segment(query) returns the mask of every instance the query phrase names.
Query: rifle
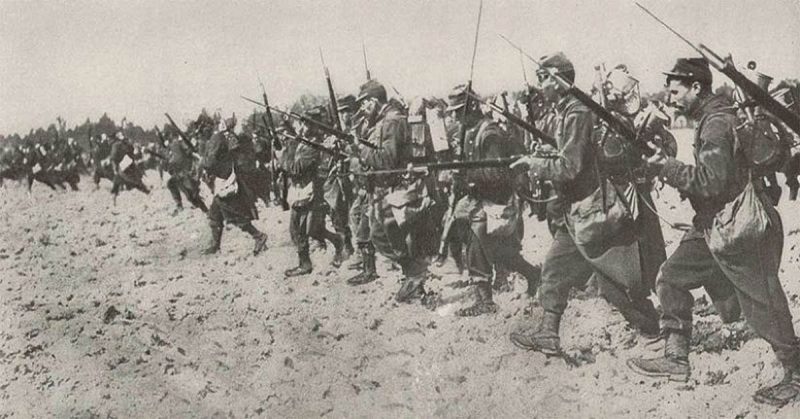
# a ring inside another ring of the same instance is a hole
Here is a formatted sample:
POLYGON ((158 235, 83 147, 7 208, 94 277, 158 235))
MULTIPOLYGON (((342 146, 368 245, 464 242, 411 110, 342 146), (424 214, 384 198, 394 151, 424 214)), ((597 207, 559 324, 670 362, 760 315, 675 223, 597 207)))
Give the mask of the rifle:
MULTIPOLYGON (((270 106, 267 110, 271 110, 314 126, 326 134, 335 136, 350 143, 357 142, 369 148, 379 149, 379 147, 365 140, 356 137, 323 123, 296 113, 294 112, 286 112, 270 106)), ((244 96, 240 96, 245 100, 258 105, 264 107, 265 105, 244 96)))
MULTIPOLYGON (((468 161, 437 162, 419 165, 410 165, 405 168, 366 171, 359 174, 363 175, 371 176, 412 173, 422 173, 426 174, 430 171, 449 170, 464 170, 490 168, 506 168, 524 155, 517 155, 507 157, 468 161)), ((539 154, 538 157, 547 158, 557 158, 556 154, 539 154)))
POLYGON ((177 131, 180 137, 184 143, 189 149, 193 153, 197 153, 196 147, 192 144, 190 140, 186 135, 174 121, 168 113, 164 113, 170 123, 177 131))
POLYGON ((157 125, 153 127, 154 128, 159 139, 160 143, 162 147, 167 147, 166 142, 164 137, 157 125))
POLYGON ((551 78, 571 94, 575 98, 586 106, 596 115, 602 120, 614 131, 621 136, 641 154, 648 157, 654 155, 655 151, 645 143, 638 140, 636 133, 633 129, 618 119, 600 104, 595 101, 587 94, 575 85, 568 82, 562 77, 556 73, 554 69, 542 67, 541 63, 525 52, 518 46, 501 34, 497 34, 513 47, 525 55, 528 59, 534 63, 541 69, 547 70, 551 78))
MULTIPOLYGON (((474 71, 474 64, 477 51, 479 31, 482 13, 482 8, 483 0, 481 0, 479 4, 479 8, 473 47, 473 52, 470 67, 470 73, 466 88, 467 93, 471 92, 472 88, 472 82, 474 71)), ((464 123, 460 125, 459 140, 460 154, 462 161, 465 155, 465 144, 467 128, 467 124, 465 123, 467 114, 471 104, 471 97, 469 93, 465 99, 464 110, 464 123)))
POLYGON ((338 112, 338 106, 332 83, 330 76, 329 70, 324 61, 321 46, 319 50, 320 57, 324 71, 325 76, 328 90, 329 98, 329 107, 333 122, 334 122, 334 126, 337 130, 342 131, 342 127, 338 112))
MULTIPOLYGON (((471 60, 469 78, 467 83, 465 92, 467 93, 463 109, 463 114, 462 123, 459 129, 459 149, 460 159, 463 161, 465 157, 465 146, 467 130, 467 125, 466 121, 469 109, 470 109, 472 96, 468 93, 472 91, 472 81, 474 73, 474 64, 477 51, 479 31, 482 13, 483 0, 480 0, 473 47, 473 52, 471 60)), ((449 205, 444 218, 444 226, 440 238, 440 242, 438 251, 440 259, 446 257, 449 237, 455 218, 455 209, 456 203, 461 195, 460 190, 460 180, 455 175, 449 193, 449 205)))
POLYGON ((367 58, 364 40, 362 38, 362 52, 364 64, 365 71, 366 73, 366 80, 369 81, 371 80, 371 76, 369 68, 367 62, 367 58))
POLYGON ((265 112, 262 116, 262 120, 266 126, 268 131, 272 137, 274 143, 273 148, 278 150, 282 149, 280 143, 277 139, 275 124, 273 118, 269 105, 268 99, 265 88, 263 83, 259 76, 259 83, 262 90, 262 96, 264 103, 265 108, 265 112))
POLYGON ((731 54, 724 58, 720 56, 704 45, 700 43, 698 47, 639 3, 635 2, 637 6, 700 54, 718 71, 727 76, 732 82, 766 110, 782 121, 789 127, 798 134, 800 134, 800 116, 794 113, 782 105, 777 101, 767 92, 736 69, 731 54))
POLYGON ((472 93, 467 94, 476 100, 490 107, 502 115, 508 120, 518 125, 546 144, 550 145, 553 147, 557 148, 556 139, 540 130, 532 124, 507 110, 493 103, 488 102, 481 99, 472 93))
POLYGON ((330 149, 322 145, 309 140, 304 138, 300 136, 292 135, 284 132, 282 135, 290 139, 297 141, 306 145, 314 149, 322 152, 336 158, 342 159, 346 158, 350 158, 353 156, 336 150, 330 149))

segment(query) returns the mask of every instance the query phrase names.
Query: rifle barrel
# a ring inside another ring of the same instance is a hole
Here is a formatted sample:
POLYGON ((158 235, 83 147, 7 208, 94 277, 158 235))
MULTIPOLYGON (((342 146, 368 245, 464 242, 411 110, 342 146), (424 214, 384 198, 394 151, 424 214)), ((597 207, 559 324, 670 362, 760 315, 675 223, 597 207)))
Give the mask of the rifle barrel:
POLYGON ((500 107, 493 103, 487 102, 475 96, 471 93, 468 94, 480 102, 485 104, 501 114, 510 121, 518 125, 532 134, 543 142, 557 148, 557 144, 555 138, 545 133, 537 128, 532 124, 507 110, 500 107))
MULTIPOLYGON (((367 141, 344 132, 321 122, 293 112, 286 112, 273 107, 269 107, 268 110, 273 110, 279 113, 304 122, 314 126, 329 135, 333 135, 348 142, 356 141, 369 148, 375 149, 379 149, 381 148, 367 141)), ((245 100, 263 107, 265 107, 265 105, 242 95, 241 98, 245 100)))
MULTIPOLYGON (((367 176, 412 173, 416 173, 440 170, 474 169, 491 168, 506 168, 513 163, 522 157, 522 154, 508 157, 481 160, 465 161, 439 162, 422 165, 416 165, 403 168, 367 171, 360 174, 367 176)), ((545 158, 557 158, 557 155, 545 154, 539 154, 538 157, 545 158)))

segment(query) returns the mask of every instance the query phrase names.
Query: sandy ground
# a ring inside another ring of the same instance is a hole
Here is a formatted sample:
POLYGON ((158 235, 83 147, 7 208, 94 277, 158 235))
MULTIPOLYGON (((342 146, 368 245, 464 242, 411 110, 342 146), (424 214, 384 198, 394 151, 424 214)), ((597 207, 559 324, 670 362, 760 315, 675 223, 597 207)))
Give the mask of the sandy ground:
MULTIPOLYGON (((343 282, 353 271, 327 268, 333 251, 314 252, 315 272, 307 277, 284 279, 282 272, 296 263, 288 232, 288 214, 276 208, 262 208, 258 227, 269 233, 269 251, 257 257, 250 256, 251 239, 239 230, 226 230, 221 253, 207 258, 198 254, 209 238, 203 213, 189 209, 172 218, 169 193, 152 172, 145 181, 155 188, 151 195, 125 191, 113 208, 107 182, 96 192, 85 178, 80 192, 52 192, 37 184, 30 199, 23 188, 10 183, 0 190, 0 417, 527 417, 558 418, 799 417, 800 402, 779 410, 754 404, 750 397, 755 389, 779 379, 780 367, 765 341, 753 337, 742 323, 724 326, 698 293, 697 337, 691 357, 693 372, 688 384, 645 379, 626 369, 627 357, 658 354, 662 344, 647 345, 602 298, 572 299, 562 326, 562 344, 581 366, 568 366, 563 360, 518 350, 507 338, 509 332, 534 324, 542 309, 527 295, 524 281, 512 276, 512 290, 497 295, 499 313, 472 319, 455 318, 453 311, 465 302, 451 285, 462 279, 450 264, 437 271, 443 278, 428 285, 453 302, 431 311, 419 305, 398 305, 392 300, 401 275, 379 259, 380 280, 356 289, 343 282)), ((786 240, 782 278, 796 319, 800 319, 797 246, 800 218, 794 217, 798 203, 785 201, 779 205, 785 221, 786 240)), ((531 263, 541 263, 550 240, 544 224, 527 219, 524 254, 531 263)), ((664 218, 674 221, 690 222, 691 210, 666 189, 656 199, 664 218)), ((674 249, 681 234, 665 227, 669 250, 674 249)))

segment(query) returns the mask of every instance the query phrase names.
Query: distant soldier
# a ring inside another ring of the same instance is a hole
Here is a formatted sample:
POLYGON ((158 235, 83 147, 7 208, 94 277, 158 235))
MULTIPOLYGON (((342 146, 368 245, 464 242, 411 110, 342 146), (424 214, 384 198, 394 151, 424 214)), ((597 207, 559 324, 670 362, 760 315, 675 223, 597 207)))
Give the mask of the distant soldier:
POLYGON ((270 198, 272 187, 272 173, 270 165, 273 156, 272 147, 272 143, 270 139, 263 136, 254 130, 251 134, 252 141, 254 145, 256 164, 256 168, 260 175, 257 177, 256 193, 259 199, 263 202, 266 207, 270 207, 270 198))
POLYGON ((729 99, 711 92, 712 76, 707 60, 700 58, 678 59, 672 71, 666 73, 669 100, 697 122, 694 143, 695 165, 685 164, 661 151, 647 160, 647 165, 667 183, 689 199, 696 213, 691 230, 685 234, 676 250, 661 267, 657 284, 657 293, 662 307, 661 328, 666 337, 664 356, 653 359, 633 358, 627 363, 634 371, 646 375, 684 381, 690 376, 689 353, 693 323, 693 289, 704 287, 715 303, 723 320, 738 318, 740 309, 750 327, 770 344, 784 371, 784 379, 776 385, 758 390, 754 396, 754 401, 780 406, 800 398, 800 342, 796 336, 787 300, 778 277, 783 246, 782 220, 765 192, 764 183, 750 172, 754 170, 745 154, 739 148, 742 144, 736 129, 739 122, 729 99), (723 304, 733 297, 739 304, 723 304), (726 226, 750 226, 745 230, 726 226))
POLYGON ((144 173, 142 168, 138 165, 134 145, 127 139, 122 131, 118 131, 115 136, 115 140, 111 143, 111 148, 109 156, 112 165, 114 176, 113 185, 111 190, 115 206, 117 197, 123 187, 127 189, 136 189, 148 195, 151 191, 143 184, 142 179, 144 173))
POLYGON ((170 176, 167 182, 167 187, 176 205, 176 208, 172 215, 175 215, 183 209, 182 199, 181 194, 183 193, 191 204, 195 207, 201 209, 205 214, 209 211, 200 194, 200 182, 197 176, 199 160, 192 152, 188 145, 179 138, 174 138, 168 145, 169 154, 168 156, 167 171, 170 176))
POLYGON ((213 200, 207 214, 211 233, 211 241, 208 247, 203 250, 203 254, 213 254, 220 250, 224 222, 235 225, 254 239, 253 256, 257 255, 267 249, 267 235, 256 228, 251 222, 259 217, 255 205, 256 195, 253 189, 253 179, 259 175, 256 169, 253 144, 247 136, 238 137, 233 131, 236 121, 232 118, 227 120, 220 119, 217 129, 205 145, 203 163, 203 167, 208 174, 214 178, 219 178, 222 184, 217 186, 213 200))

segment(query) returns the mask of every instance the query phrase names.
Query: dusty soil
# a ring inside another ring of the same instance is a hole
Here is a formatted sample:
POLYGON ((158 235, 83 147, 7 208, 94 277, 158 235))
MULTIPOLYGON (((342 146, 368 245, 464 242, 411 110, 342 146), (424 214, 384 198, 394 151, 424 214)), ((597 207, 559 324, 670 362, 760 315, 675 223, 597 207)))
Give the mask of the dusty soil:
MULTIPOLYGON (((51 192, 38 184, 31 199, 18 185, 8 184, 0 193, 0 417, 556 417, 620 417, 645 418, 710 417, 798 417, 800 402, 779 410, 754 404, 750 397, 755 389, 778 380, 781 368, 765 342, 752 336, 742 323, 723 326, 698 292, 698 337, 691 358, 693 373, 688 384, 645 379, 626 369, 628 357, 658 354, 662 346, 643 341, 604 300, 593 297, 572 299, 562 325, 562 345, 579 366, 568 366, 563 360, 517 350, 507 338, 509 332, 534 324, 542 309, 527 295, 524 281, 512 276, 511 290, 497 295, 499 313, 474 319, 457 318, 451 313, 465 302, 464 291, 450 286, 463 279, 450 264, 437 271, 443 277, 428 284, 451 302, 431 311, 419 305, 397 305, 393 300, 400 274, 379 261, 379 281, 354 289, 343 282, 353 271, 327 268, 332 251, 314 252, 315 272, 307 277, 283 279, 282 271, 296 263, 288 232, 288 212, 262 206, 257 226, 270 234, 269 251, 257 257, 250 256, 251 239, 236 229, 224 232, 222 253, 207 258, 198 253, 209 237, 204 216, 197 210, 187 210, 172 218, 169 192, 152 172, 145 181, 155 187, 151 195, 125 191, 114 208, 105 182, 98 192, 85 179, 80 192, 51 192)), ((798 234, 797 202, 783 201, 780 206, 787 233, 782 277, 795 318, 800 320, 798 234)), ((526 220, 525 258, 540 264, 550 240, 544 224, 526 220)), ((666 188, 656 202, 668 220, 689 222, 692 211, 666 188)), ((670 252, 676 245, 681 233, 665 227, 670 252)))

